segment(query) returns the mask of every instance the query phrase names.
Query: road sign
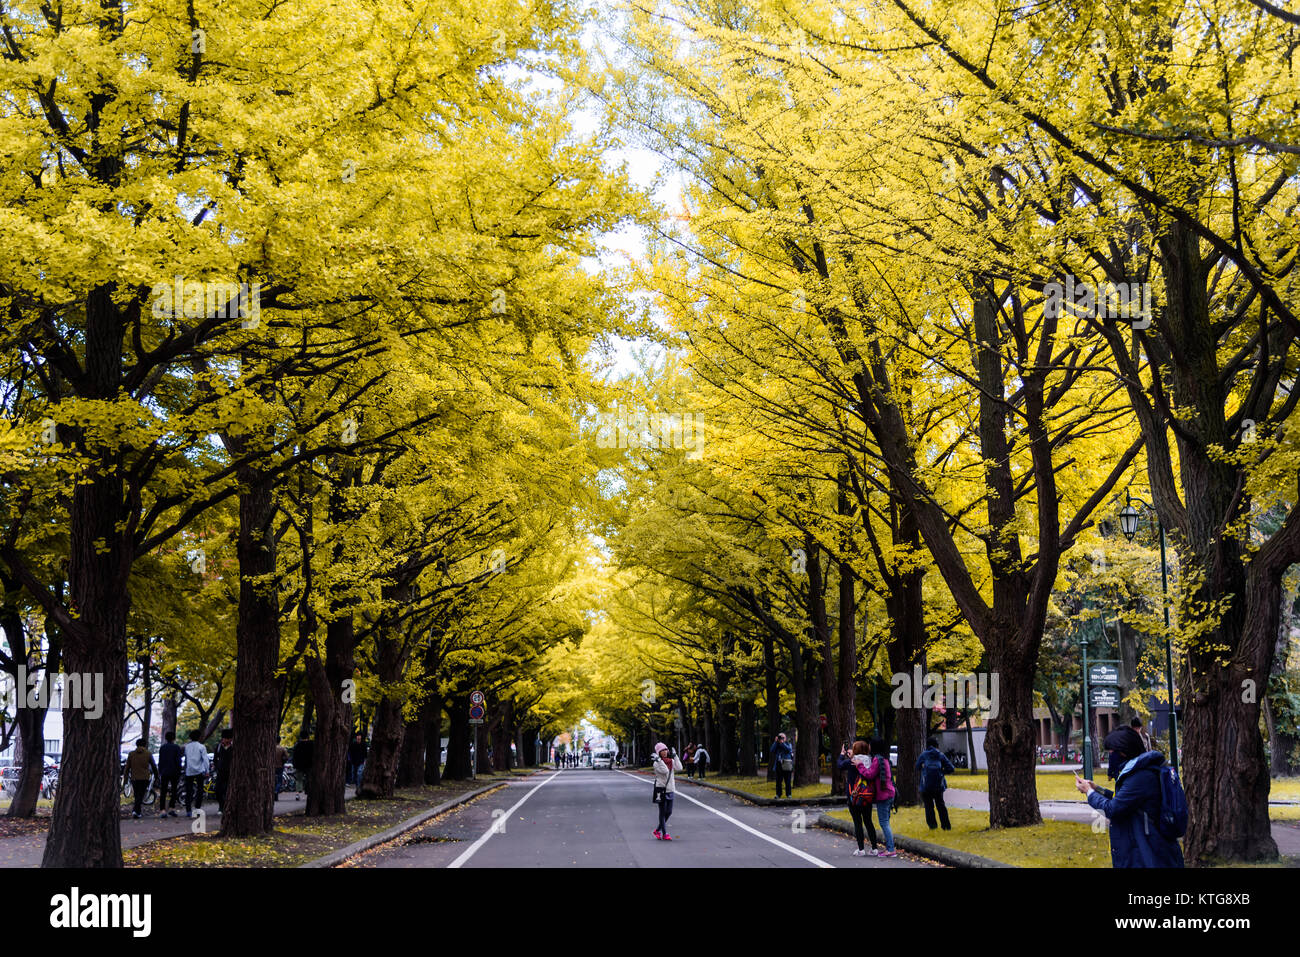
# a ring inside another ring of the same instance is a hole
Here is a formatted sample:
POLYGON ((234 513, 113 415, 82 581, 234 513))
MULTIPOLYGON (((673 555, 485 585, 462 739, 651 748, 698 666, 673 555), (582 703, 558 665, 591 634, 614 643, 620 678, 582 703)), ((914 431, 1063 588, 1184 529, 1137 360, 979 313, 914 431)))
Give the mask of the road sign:
POLYGON ((1119 676, 1117 663, 1102 662, 1089 665, 1089 685, 1095 685, 1114 686, 1118 684, 1119 676))
POLYGON ((481 704, 475 704, 470 709, 469 715, 471 723, 480 723, 483 721, 485 714, 485 710, 481 704))
POLYGON ((1120 695, 1117 687, 1095 686, 1090 688, 1090 705, 1095 708, 1118 708, 1120 701, 1120 695))
POLYGON ((473 705, 482 705, 486 699, 481 691, 473 691, 470 697, 471 703, 473 705))
POLYGON ((820 726, 823 730, 827 727, 828 721, 826 715, 820 715, 820 726))

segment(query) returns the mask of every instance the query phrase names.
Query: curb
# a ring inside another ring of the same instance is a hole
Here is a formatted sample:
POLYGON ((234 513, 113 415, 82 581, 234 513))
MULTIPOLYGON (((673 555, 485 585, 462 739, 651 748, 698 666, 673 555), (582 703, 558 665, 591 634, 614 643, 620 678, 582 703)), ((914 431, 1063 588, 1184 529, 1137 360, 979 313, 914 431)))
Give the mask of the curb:
MULTIPOLYGON (((911 838, 895 835, 894 840, 895 846, 914 854, 932 859, 956 868, 1005 868, 1018 869, 1014 865, 962 851, 911 838)), ((854 833, 852 823, 832 818, 824 813, 818 817, 817 825, 825 829, 839 831, 852 836, 854 833)))
POLYGON ((331 868, 356 855, 388 841, 434 817, 485 794, 506 786, 506 782, 502 781, 461 795, 391 827, 317 859, 297 866, 301 868, 331 868))
POLYGON ((846 797, 833 795, 824 797, 803 799, 781 798, 763 798, 748 792, 724 786, 688 779, 686 783, 716 791, 730 794, 757 806, 796 807, 834 807, 846 805, 846 797))

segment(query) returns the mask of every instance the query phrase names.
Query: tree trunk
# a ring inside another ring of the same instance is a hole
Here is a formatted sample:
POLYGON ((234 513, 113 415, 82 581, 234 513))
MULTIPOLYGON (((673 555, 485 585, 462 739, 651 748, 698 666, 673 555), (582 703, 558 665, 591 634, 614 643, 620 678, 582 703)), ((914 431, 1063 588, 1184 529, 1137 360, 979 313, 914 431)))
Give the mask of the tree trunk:
MULTIPOLYGON (((70 610, 77 616, 62 629, 66 676, 97 686, 102 682, 101 713, 64 706, 64 753, 60 771, 60 785, 42 860, 42 867, 87 868, 122 868, 120 804, 120 747, 126 696, 128 650, 126 635, 132 550, 120 522, 126 519, 122 451, 78 436, 74 439, 90 464, 75 482, 68 513, 70 610)), ((84 399, 117 399, 123 324, 109 288, 100 286, 90 293, 87 303, 85 347, 86 380, 80 393, 84 399)))
POLYGON ((415 719, 406 722, 401 741, 395 786, 401 788, 419 786, 425 782, 426 768, 426 737, 427 721, 426 714, 427 700, 421 707, 420 712, 415 719))
MULTIPOLYGON (((1040 823, 1042 819, 1037 799, 1034 757, 1035 737, 1032 718, 1034 665, 1037 649, 1030 655, 1014 633, 988 643, 988 659, 993 675, 998 676, 998 715, 989 722, 985 740, 989 775, 990 826, 994 828, 1024 826, 1040 823)), ((975 749, 971 748, 972 767, 975 763, 975 749)))
POLYGON ((766 715, 767 723, 764 752, 767 768, 767 779, 774 782, 776 775, 768 750, 781 728, 781 716, 778 678, 775 660, 775 637, 765 631, 762 641, 764 670, 766 715))
POLYGON ((756 702, 751 698, 746 698, 740 702, 740 746, 739 775, 747 777, 756 776, 758 772, 756 756, 756 740, 755 733, 756 711, 756 702))
POLYGON ((448 780, 466 780, 472 778, 471 752, 472 730, 468 716, 468 701, 459 693, 453 695, 448 707, 449 721, 449 738, 447 759, 443 777, 448 780))
POLYGON ((279 686, 276 677, 280 650, 279 603, 274 528, 275 504, 272 481, 253 468, 243 468, 240 475, 239 524, 237 551, 240 572, 234 709, 237 722, 228 788, 222 815, 222 836, 243 837, 268 833, 274 825, 274 761, 280 705, 279 686))
POLYGON ((719 719, 718 752, 709 751, 711 767, 716 768, 724 775, 736 775, 738 771, 737 760, 735 702, 730 700, 724 700, 719 706, 719 719))
MULTIPOLYGON (((42 707, 33 708, 21 707, 17 712, 19 738, 16 744, 21 753, 21 771, 14 796, 7 812, 7 817, 28 818, 35 816, 43 780, 45 751, 43 738, 46 713, 46 709, 42 707)), ((49 683, 48 670, 43 673, 41 681, 49 683)), ((18 688, 15 692, 20 695, 26 694, 27 688, 18 688)))
POLYGON ((353 709, 350 696, 344 701, 343 682, 353 678, 355 638, 353 616, 349 612, 328 622, 326 626, 325 661, 311 655, 305 660, 318 718, 316 730, 312 773, 314 786, 308 797, 307 816, 339 815, 345 813, 346 768, 347 754, 353 723, 353 709))
POLYGON ((358 799, 390 798, 394 796, 397 778, 398 757, 401 752, 405 727, 402 718, 402 702, 386 695, 381 698, 376 711, 375 723, 362 780, 357 791, 358 799))
MULTIPOLYGON (((891 621, 890 663, 895 672, 915 676, 917 665, 924 676, 927 670, 923 586, 924 569, 918 569, 894 574, 890 582, 890 594, 885 597, 891 621)), ((916 696, 904 702, 904 707, 897 710, 895 726, 899 755, 896 773, 897 805, 914 806, 919 803, 919 774, 915 766, 924 747, 928 729, 924 702, 917 699, 922 691, 914 688, 916 696)), ((912 509, 891 500, 892 535, 895 545, 907 550, 918 550, 922 546, 912 509)), ((945 707, 951 707, 954 702, 945 702, 945 707)))
POLYGON ((440 785, 443 775, 443 764, 441 739, 443 703, 441 695, 434 693, 426 700, 427 718, 425 725, 426 745, 424 765, 424 784, 434 786, 440 785))
POLYGON ((178 706, 177 695, 173 690, 162 699, 161 728, 163 738, 165 742, 167 733, 176 733, 177 729, 178 706))

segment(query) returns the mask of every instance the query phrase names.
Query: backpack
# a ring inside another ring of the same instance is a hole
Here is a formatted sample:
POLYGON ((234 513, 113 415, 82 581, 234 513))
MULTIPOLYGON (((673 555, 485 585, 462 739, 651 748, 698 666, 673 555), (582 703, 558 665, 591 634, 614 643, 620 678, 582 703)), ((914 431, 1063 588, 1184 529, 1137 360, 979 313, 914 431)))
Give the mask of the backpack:
POLYGON ((1159 770, 1161 803, 1155 829, 1165 838, 1175 840, 1185 836, 1188 823, 1188 810, 1185 792, 1178 778, 1169 765, 1162 765, 1159 770))
POLYGON ((855 806, 867 805, 874 803, 875 792, 873 782, 861 774, 855 766, 854 771, 854 780, 849 783, 847 790, 849 803, 855 806))

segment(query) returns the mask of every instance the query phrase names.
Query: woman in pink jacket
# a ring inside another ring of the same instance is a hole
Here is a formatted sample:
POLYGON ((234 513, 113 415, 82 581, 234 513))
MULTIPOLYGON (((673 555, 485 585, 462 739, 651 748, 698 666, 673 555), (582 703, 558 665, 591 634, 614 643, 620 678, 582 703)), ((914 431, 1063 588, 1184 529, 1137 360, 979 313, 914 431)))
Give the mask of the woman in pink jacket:
POLYGON ((875 781, 875 807, 887 849, 878 856, 885 857, 897 857, 890 822, 892 803, 896 793, 892 779, 892 769, 888 745, 879 737, 871 739, 870 750, 873 758, 864 776, 875 781))

